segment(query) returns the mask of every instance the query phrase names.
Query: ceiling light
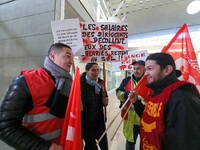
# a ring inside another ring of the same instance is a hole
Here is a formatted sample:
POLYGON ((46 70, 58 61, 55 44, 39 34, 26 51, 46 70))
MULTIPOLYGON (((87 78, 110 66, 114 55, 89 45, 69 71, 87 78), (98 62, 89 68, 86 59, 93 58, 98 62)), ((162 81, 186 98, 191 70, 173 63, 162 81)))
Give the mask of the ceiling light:
POLYGON ((200 1, 198 0, 196 0, 192 2, 188 5, 187 9, 187 13, 190 14, 195 14, 199 12, 200 10, 200 1))
POLYGON ((139 4, 142 4, 143 2, 144 1, 140 1, 139 4))
POLYGON ((129 3, 133 2, 131 1, 133 0, 127 0, 124 2, 129 3))

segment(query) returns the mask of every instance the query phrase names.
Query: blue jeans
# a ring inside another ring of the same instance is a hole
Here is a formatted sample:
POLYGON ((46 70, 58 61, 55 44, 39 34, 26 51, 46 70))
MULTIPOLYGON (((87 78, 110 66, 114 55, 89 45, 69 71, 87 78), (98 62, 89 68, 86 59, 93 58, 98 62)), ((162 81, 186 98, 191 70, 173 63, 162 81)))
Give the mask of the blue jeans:
POLYGON ((135 150, 135 146, 138 135, 140 130, 140 126, 138 125, 134 125, 133 132, 134 130, 134 142, 132 142, 126 141, 126 150, 135 150))

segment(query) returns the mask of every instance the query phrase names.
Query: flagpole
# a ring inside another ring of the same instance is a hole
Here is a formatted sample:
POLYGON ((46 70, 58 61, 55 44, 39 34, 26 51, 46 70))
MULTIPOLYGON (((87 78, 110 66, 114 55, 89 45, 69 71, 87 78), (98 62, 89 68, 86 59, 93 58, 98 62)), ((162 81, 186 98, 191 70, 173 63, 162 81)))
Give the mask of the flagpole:
POLYGON ((113 135, 111 139, 111 141, 112 141, 117 132, 123 121, 131 107, 132 104, 130 102, 130 104, 123 117, 120 122, 113 135))
POLYGON ((96 145, 98 145, 100 141, 101 141, 103 137, 107 132, 108 130, 114 122, 120 113, 121 111, 128 102, 130 99, 129 97, 122 106, 119 111, 116 115, 112 120, 106 129, 101 136, 96 142, 96 145))
MULTIPOLYGON (((104 92, 103 90, 104 95, 103 93, 104 96, 103 99, 106 95, 106 74, 105 69, 106 71, 105 66, 105 62, 103 62, 103 73, 104 87, 104 92)), ((105 122, 107 122, 107 110, 105 105, 104 107, 104 112, 105 122)))

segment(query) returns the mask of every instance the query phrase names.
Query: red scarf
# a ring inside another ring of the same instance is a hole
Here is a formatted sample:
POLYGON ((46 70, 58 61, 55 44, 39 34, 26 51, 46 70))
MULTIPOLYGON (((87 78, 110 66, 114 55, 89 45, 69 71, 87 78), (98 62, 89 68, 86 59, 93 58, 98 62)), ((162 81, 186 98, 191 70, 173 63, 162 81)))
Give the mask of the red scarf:
POLYGON ((163 150, 164 148, 165 137, 164 132, 165 132, 164 115, 164 107, 166 103, 167 103, 172 92, 181 86, 190 83, 183 81, 177 81, 172 84, 164 89, 161 94, 151 97, 147 102, 142 116, 141 123, 140 131, 141 141, 141 150, 163 150))

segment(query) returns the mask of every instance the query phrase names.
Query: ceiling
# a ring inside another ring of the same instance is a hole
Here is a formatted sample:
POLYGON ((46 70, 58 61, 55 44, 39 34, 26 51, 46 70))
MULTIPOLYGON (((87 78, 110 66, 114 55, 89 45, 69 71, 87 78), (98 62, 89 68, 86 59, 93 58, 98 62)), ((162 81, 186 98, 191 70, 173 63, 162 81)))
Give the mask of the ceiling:
MULTIPOLYGON (((119 10, 115 17, 122 19, 125 17, 125 22, 128 22, 129 28, 129 35, 131 35, 149 32, 161 30, 165 29, 176 28, 182 26, 185 22, 188 26, 200 24, 200 12, 196 14, 192 15, 187 14, 186 10, 189 3, 193 1, 194 0, 125 0, 122 6, 119 10)), ((111 14, 114 14, 121 1, 122 0, 108 0, 109 2, 109 7, 111 14)))
MULTIPOLYGON (((188 14, 186 10, 190 2, 195 0, 99 0, 99 1, 104 12, 106 18, 111 17, 119 21, 120 20, 128 23, 129 29, 129 36, 134 35, 150 32, 158 31, 166 29, 172 29, 176 28, 179 29, 185 22, 188 26, 195 25, 200 25, 200 11, 196 14, 192 15, 188 14)), ((97 8, 94 6, 98 4, 98 0, 87 0, 82 0, 82 4, 90 15, 94 22, 98 19, 96 18, 97 8)))
MULTIPOLYGON (((189 28, 189 31, 195 32, 200 30, 200 10, 198 13, 191 15, 186 12, 188 6, 193 0, 68 0, 65 5, 66 9, 65 9, 68 14, 67 16, 74 18, 78 16, 80 21, 91 22, 98 22, 98 5, 100 4, 101 8, 101 12, 100 17, 103 21, 110 21, 110 16, 112 20, 119 21, 123 21, 128 23, 129 31, 129 40, 140 39, 148 37, 153 37, 158 38, 159 34, 160 35, 172 34, 164 43, 157 42, 158 39, 152 42, 155 45, 151 46, 143 46, 133 43, 134 46, 130 46, 129 49, 134 50, 148 50, 148 52, 159 52, 169 41, 185 22, 189 28)), ((200 54, 199 38, 195 38, 197 39, 192 41, 197 54, 200 54)), ((198 36, 196 37, 200 37, 198 32, 198 36)))

